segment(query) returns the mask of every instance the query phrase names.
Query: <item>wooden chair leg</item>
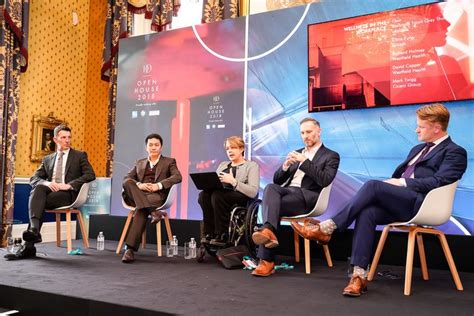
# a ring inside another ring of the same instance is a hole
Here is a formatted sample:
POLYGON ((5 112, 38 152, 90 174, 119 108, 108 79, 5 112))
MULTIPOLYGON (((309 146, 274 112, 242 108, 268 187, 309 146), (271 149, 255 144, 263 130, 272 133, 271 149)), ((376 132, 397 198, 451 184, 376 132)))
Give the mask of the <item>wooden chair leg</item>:
POLYGON ((333 264, 330 253, 328 246, 329 245, 322 245, 323 247, 324 252, 328 266, 329 267, 333 267, 333 264))
POLYGON ((72 236, 71 217, 71 212, 70 210, 66 210, 66 225, 67 237, 66 235, 67 243, 67 248, 68 254, 71 250, 72 252, 72 236))
POLYGON ((121 250, 123 246, 124 240, 128 231, 128 229, 132 219, 134 211, 130 211, 127 217, 126 222, 123 229, 118 245, 116 250, 116 254, 120 254, 121 250))
POLYGON ((56 213, 55 215, 56 221, 56 241, 57 247, 60 247, 61 245, 61 217, 60 213, 56 213))
POLYGON ((168 215, 166 215, 162 218, 164 219, 167 233, 168 239, 170 242, 173 239, 172 234, 172 233, 169 220, 168 215))
POLYGON ((294 239, 295 257, 295 262, 299 263, 300 261, 300 255, 299 240, 299 236, 297 232, 296 231, 292 231, 294 232, 294 239))
POLYGON ((310 274, 311 272, 310 252, 310 242, 308 239, 304 238, 305 257, 305 270, 306 274, 310 274))
POLYGON ((436 230, 436 235, 437 235, 439 239, 444 253, 450 269, 454 282, 458 291, 463 291, 463 286, 460 279, 459 275, 454 262, 450 249, 445 236, 441 231, 436 230))
POLYGON ((161 231, 161 221, 157 223, 156 224, 156 230, 157 248, 157 256, 161 257, 162 255, 162 248, 161 231))
POLYGON ((385 226, 382 233, 379 241, 377 247, 370 269, 370 270, 367 277, 368 281, 372 281, 374 277, 379 260, 385 243, 389 232, 391 228, 390 226, 385 226))
POLYGON ((84 249, 85 248, 89 248, 89 243, 88 236, 86 231, 85 226, 81 212, 79 209, 76 213, 77 217, 77 221, 79 222, 79 224, 82 236, 84 249))
POLYGON ((429 280, 429 277, 427 265, 425 252, 423 240, 422 235, 421 233, 416 233, 416 238, 418 249, 420 259, 420 263, 422 274, 423 280, 429 280))
POLYGON ((142 234, 141 243, 142 249, 145 249, 146 247, 146 227, 142 234))
POLYGON ((414 251, 415 245, 415 238, 417 233, 416 228, 410 228, 410 230, 408 234, 408 243, 407 252, 406 265, 405 274, 404 295, 410 296, 411 292, 411 284, 413 268, 414 251))

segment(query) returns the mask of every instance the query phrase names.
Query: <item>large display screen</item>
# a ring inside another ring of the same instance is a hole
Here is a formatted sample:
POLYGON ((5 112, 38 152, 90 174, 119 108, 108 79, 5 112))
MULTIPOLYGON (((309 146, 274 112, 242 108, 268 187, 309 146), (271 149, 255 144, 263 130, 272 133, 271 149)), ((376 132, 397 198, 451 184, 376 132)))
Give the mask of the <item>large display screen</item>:
POLYGON ((194 30, 188 27, 168 32, 124 39, 120 43, 117 89, 117 99, 111 213, 121 215, 128 215, 128 210, 123 207, 121 199, 123 179, 134 166, 136 160, 146 157, 144 138, 151 133, 159 133, 163 138, 163 155, 175 158, 183 179, 178 191, 178 198, 169 212, 171 218, 196 219, 202 218, 201 211, 197 201, 198 191, 189 178, 189 172, 214 171, 220 161, 227 159, 223 145, 226 137, 243 134, 243 98, 244 68, 243 64, 221 59, 218 54, 211 54, 208 50, 228 56, 230 59, 244 54, 244 20, 231 21, 219 23, 198 25, 194 30), (206 43, 208 49, 204 49, 201 43, 206 43))
POLYGON ((308 95, 310 112, 398 105, 471 99, 474 97, 474 58, 472 54, 472 40, 468 27, 468 19, 472 6, 464 6, 460 1, 458 6, 449 6, 445 3, 430 4, 346 19, 310 25, 308 27, 308 69, 309 90, 308 95))

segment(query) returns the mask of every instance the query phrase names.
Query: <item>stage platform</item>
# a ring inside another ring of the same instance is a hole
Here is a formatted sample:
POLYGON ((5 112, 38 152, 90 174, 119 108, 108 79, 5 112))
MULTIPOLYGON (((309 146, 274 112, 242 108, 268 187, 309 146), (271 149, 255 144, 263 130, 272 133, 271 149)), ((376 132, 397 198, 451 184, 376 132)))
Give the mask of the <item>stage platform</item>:
MULTIPOLYGON (((171 258, 157 257, 155 245, 149 244, 147 249, 138 251, 134 264, 122 264, 120 256, 115 254, 116 242, 106 241, 106 251, 98 252, 92 248, 84 250, 85 254, 80 256, 67 256, 65 247, 57 248, 54 243, 43 243, 38 246, 39 256, 34 259, 15 261, 0 260, 0 308, 18 310, 20 315, 153 315, 168 314, 197 315, 375 315, 467 315, 472 316, 474 312, 474 273, 460 272, 465 291, 461 292, 456 290, 448 270, 430 270, 430 281, 422 281, 420 269, 414 269, 412 296, 403 296, 403 266, 380 266, 379 271, 388 270, 402 277, 394 280, 378 277, 368 285, 368 292, 359 298, 348 298, 341 295, 342 289, 347 283, 347 262, 336 261, 334 268, 328 268, 323 260, 312 259, 312 273, 306 276, 303 264, 296 264, 294 270, 277 271, 275 275, 268 278, 259 278, 251 276, 249 271, 239 270, 226 270, 212 257, 202 263, 177 257, 171 258)), ((292 258, 279 257, 278 260, 293 264, 292 258)), ((75 247, 82 247, 81 240, 73 242, 75 247)), ((95 245, 95 240, 91 240, 91 245, 95 245)))

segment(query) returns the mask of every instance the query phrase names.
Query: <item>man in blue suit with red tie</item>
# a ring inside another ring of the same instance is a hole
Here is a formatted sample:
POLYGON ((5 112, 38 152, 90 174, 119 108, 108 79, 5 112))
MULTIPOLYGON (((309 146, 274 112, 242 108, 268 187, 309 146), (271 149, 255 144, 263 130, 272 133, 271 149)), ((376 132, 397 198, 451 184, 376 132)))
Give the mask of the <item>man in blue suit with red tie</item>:
POLYGON ((433 104, 421 107, 417 111, 417 126, 416 131, 419 141, 424 143, 416 146, 410 151, 405 161, 397 167, 391 178, 383 181, 373 180, 367 181, 356 194, 333 218, 321 222, 314 220, 306 220, 304 225, 292 223, 293 228, 303 237, 325 244, 329 241, 334 230, 343 231, 355 221, 351 260, 351 264, 354 268, 353 275, 348 285, 343 291, 344 296, 359 296, 367 290, 367 267, 371 259, 376 232, 376 226, 398 221, 408 221, 417 213, 426 195, 431 190, 455 182, 461 178, 467 167, 467 155, 466 150, 452 141, 447 132, 450 114, 448 110, 443 104, 433 104))

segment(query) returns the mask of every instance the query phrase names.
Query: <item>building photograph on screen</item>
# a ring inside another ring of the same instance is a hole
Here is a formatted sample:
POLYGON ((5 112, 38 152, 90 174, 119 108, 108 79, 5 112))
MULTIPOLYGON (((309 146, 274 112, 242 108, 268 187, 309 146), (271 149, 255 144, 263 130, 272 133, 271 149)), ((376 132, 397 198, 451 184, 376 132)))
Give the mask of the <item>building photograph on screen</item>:
POLYGON ((474 97, 474 62, 472 42, 472 28, 468 30, 469 20, 473 15, 473 6, 453 1, 426 5, 333 21, 308 25, 308 106, 310 112, 363 108, 470 99, 474 97))

